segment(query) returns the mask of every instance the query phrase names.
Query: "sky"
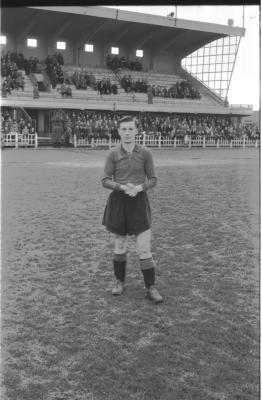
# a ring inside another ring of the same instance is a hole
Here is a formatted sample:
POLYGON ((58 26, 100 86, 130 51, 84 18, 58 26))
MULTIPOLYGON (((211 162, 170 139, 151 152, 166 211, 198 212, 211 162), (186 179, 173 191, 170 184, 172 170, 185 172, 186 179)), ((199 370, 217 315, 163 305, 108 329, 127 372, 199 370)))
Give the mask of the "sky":
MULTIPOLYGON (((244 26, 246 30, 245 35, 241 40, 228 94, 228 99, 230 104, 241 104, 245 105, 249 104, 253 105, 253 110, 259 110, 260 92, 260 77, 259 79, 260 63, 259 30, 259 6, 246 6, 244 8, 244 26)), ((243 27, 243 6, 218 6, 214 5, 210 6, 199 5, 195 6, 177 6, 177 18, 193 20, 204 22, 216 23, 226 25, 228 24, 228 19, 234 19, 234 26, 243 27)), ((112 8, 116 8, 124 10, 164 16, 175 10, 175 6, 170 5, 168 6, 109 6, 112 8)))

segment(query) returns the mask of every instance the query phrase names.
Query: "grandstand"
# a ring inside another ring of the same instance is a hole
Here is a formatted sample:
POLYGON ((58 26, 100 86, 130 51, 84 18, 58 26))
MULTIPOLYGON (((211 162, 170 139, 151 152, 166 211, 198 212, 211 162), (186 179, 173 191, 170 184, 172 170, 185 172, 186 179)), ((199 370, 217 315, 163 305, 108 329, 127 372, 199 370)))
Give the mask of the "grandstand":
MULTIPOLYGON (((197 123, 203 122, 203 118, 213 116, 213 120, 226 120, 226 126, 234 125, 238 132, 243 118, 252 115, 252 105, 229 105, 227 99, 227 94, 241 37, 245 35, 245 29, 228 25, 222 25, 130 12, 97 6, 75 7, 44 7, 2 8, 1 44, 2 56, 2 143, 11 146, 26 143, 22 136, 22 131, 15 132, 13 121, 19 117, 27 121, 34 130, 28 135, 38 135, 37 139, 30 138, 30 145, 36 146, 42 143, 52 143, 57 135, 57 127, 63 133, 68 125, 71 134, 70 142, 76 145, 90 145, 94 136, 91 129, 89 137, 79 137, 75 133, 76 121, 69 118, 66 111, 74 110, 78 112, 85 110, 87 118, 81 123, 85 125, 92 110, 104 115, 118 115, 123 112, 135 113, 141 121, 141 113, 168 115, 172 115, 171 125, 175 119, 174 115, 187 117, 187 122, 195 115, 199 116, 197 123), (185 61, 190 55, 206 46, 211 46, 208 64, 214 87, 223 87, 222 91, 214 90, 197 76, 190 73, 185 61), (226 80, 222 72, 215 77, 212 68, 215 62, 221 66, 221 70, 226 71, 226 80), (218 63, 212 54, 213 49, 217 54, 222 52, 225 63, 218 63), (123 77, 129 81, 128 89, 123 87, 123 77), (23 88, 18 88, 18 79, 23 81, 23 88), (231 53, 228 49, 232 40, 231 53), (223 45, 216 44, 223 39, 223 45), (114 60, 112 65, 107 61, 114 60)), ((152 125, 146 130, 140 125, 141 133, 152 134, 152 125)), ((218 135, 214 128, 210 139, 215 139, 218 135)), ((258 140, 258 132, 253 133, 252 138, 258 140)))

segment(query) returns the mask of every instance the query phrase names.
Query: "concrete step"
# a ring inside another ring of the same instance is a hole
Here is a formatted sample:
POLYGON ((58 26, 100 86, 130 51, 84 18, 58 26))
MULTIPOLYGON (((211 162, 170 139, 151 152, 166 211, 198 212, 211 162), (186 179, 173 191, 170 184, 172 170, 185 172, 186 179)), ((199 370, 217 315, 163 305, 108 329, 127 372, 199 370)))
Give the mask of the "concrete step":
POLYGON ((53 139, 50 137, 38 137, 38 146, 41 147, 48 147, 53 146, 53 139))

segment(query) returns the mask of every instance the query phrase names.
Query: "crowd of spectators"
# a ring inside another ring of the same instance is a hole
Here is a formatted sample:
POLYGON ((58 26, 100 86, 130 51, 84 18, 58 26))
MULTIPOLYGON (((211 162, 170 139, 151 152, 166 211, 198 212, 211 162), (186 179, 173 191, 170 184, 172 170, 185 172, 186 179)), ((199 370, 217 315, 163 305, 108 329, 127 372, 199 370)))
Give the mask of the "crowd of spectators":
POLYGON ((76 71, 72 74, 68 71, 64 71, 64 79, 66 84, 75 85, 76 89, 82 89, 86 90, 88 86, 96 90, 97 88, 96 78, 94 74, 91 72, 89 72, 84 69, 80 70, 82 71, 76 71))
POLYGON ((124 75, 121 79, 120 83, 122 87, 127 93, 132 92, 144 93, 148 93, 154 97, 173 98, 177 98, 181 99, 185 98, 196 99, 200 99, 201 96, 198 90, 192 86, 190 82, 184 80, 178 81, 168 89, 166 86, 156 85, 149 85, 147 79, 139 79, 137 80, 133 79, 131 75, 124 75))
POLYGON ((121 85, 125 91, 125 92, 129 93, 130 92, 147 93, 148 89, 148 83, 146 79, 141 79, 135 80, 130 76, 132 75, 124 75, 121 79, 121 85))
POLYGON ((140 118, 140 124, 142 132, 156 136, 175 138, 183 138, 187 135, 193 139, 199 136, 204 136, 212 138, 225 138, 230 139, 237 136, 238 132, 236 122, 229 118, 206 115, 205 116, 192 114, 178 114, 174 113, 166 115, 160 114, 155 114, 143 113, 140 118))
POLYGON ((72 74, 69 70, 64 72, 64 81, 66 85, 75 85, 76 89, 81 89, 86 90, 88 86, 93 89, 98 91, 100 95, 117 94, 118 92, 118 88, 117 84, 111 82, 109 78, 103 77, 101 80, 97 81, 96 76, 91 72, 86 71, 84 68, 80 71, 76 71, 72 74))
MULTIPOLYGON (((118 88, 117 84, 111 82, 109 78, 104 77, 100 80, 97 81, 96 77, 92 71, 90 72, 83 68, 81 71, 75 71, 73 74, 69 71, 64 71, 64 81, 63 92, 62 91, 62 85, 61 88, 61 93, 66 92, 65 91, 65 86, 67 86, 67 92, 71 92, 70 97, 72 93, 72 91, 69 85, 74 85, 77 89, 81 89, 86 90, 88 86, 93 89, 98 91, 100 95, 117 94, 118 92, 118 88)), ((66 95, 62 97, 66 97, 66 95)))
MULTIPOLYGON (((193 139, 199 136, 204 136, 207 138, 222 139, 226 139, 230 140, 243 137, 255 140, 260 138, 260 132, 258 126, 253 123, 242 123, 238 126, 236 121, 232 117, 192 114, 171 113, 167 114, 161 113, 140 113, 136 115, 138 123, 138 133, 141 137, 146 134, 157 137, 183 138, 189 136, 193 139)), ((68 141, 76 135, 77 139, 90 139, 104 138, 119 139, 117 127, 117 123, 123 114, 110 111, 65 110, 66 117, 64 135, 68 141)), ((17 132, 22 135, 35 132, 34 121, 30 119, 20 118, 16 120, 12 116, 8 111, 2 111, 1 116, 1 129, 2 133, 17 132)))
POLYGON ((168 89, 166 86, 154 85, 152 85, 152 93, 153 97, 175 98, 177 98, 184 99, 182 98, 201 99, 201 95, 198 89, 194 88, 190 82, 189 81, 181 80, 182 81, 178 81, 168 89))
MULTIPOLYGON (((42 71, 44 67, 37 57, 32 57, 32 56, 28 59, 26 59, 22 53, 10 52, 9 50, 5 55, 4 51, 2 54, 1 61, 1 72, 2 76, 7 76, 8 72, 9 70, 10 72, 10 65, 17 65, 16 66, 18 70, 24 70, 26 75, 28 75, 31 73, 37 73, 42 71)), ((12 70, 12 66, 11 67, 12 70)))
POLYGON ((59 88, 56 90, 60 92, 62 97, 65 98, 72 98, 72 90, 69 84, 66 84, 64 81, 59 88))
MULTIPOLYGON (((172 113, 168 114, 158 113, 141 113, 136 115, 138 122, 139 135, 148 134, 157 137, 183 138, 187 135, 193 139, 199 136, 206 136, 206 138, 217 138, 230 140, 236 138, 245 137, 251 139, 258 139, 260 135, 258 128, 255 124, 249 124, 243 123, 238 126, 236 121, 229 117, 224 117, 207 115, 185 114, 172 113)), ((111 135, 111 139, 119 139, 117 128, 117 121, 121 118, 121 114, 108 111, 66 111, 68 124, 71 128, 72 134, 76 134, 77 138, 107 138, 111 135)))
POLYGON ((66 110, 65 112, 67 116, 66 126, 70 128, 72 136, 76 135, 77 139, 108 138, 111 136, 113 140, 119 138, 118 133, 117 126, 118 116, 114 112, 108 111, 93 111, 66 110))
POLYGON ((103 78, 102 80, 97 83, 97 89, 100 94, 100 95, 109 94, 117 94, 118 90, 118 88, 116 84, 114 83, 112 84, 110 80, 110 79, 103 78))
POLYGON ((53 89, 55 89, 57 85, 57 84, 61 84, 64 83, 64 75, 62 67, 64 64, 63 56, 59 53, 55 53, 54 55, 48 55, 45 61, 46 67, 46 71, 49 76, 51 83, 53 89))
POLYGON ((114 71, 118 70, 120 68, 124 68, 136 71, 142 71, 142 66, 141 62, 139 62, 137 58, 133 61, 128 61, 123 55, 122 57, 114 56, 108 54, 106 57, 106 66, 114 71))
MULTIPOLYGON (((75 71, 73 75, 63 71, 62 67, 64 63, 63 57, 60 52, 53 55, 49 55, 44 62, 40 62, 37 57, 24 58, 23 54, 12 53, 8 51, 6 54, 2 54, 1 61, 1 75, 5 78, 2 83, 2 93, 4 97, 14 89, 19 90, 24 90, 25 83, 21 70, 25 70, 26 76, 30 73, 39 73, 46 70, 51 82, 52 87, 55 89, 58 83, 64 86, 60 90, 63 97, 72 97, 72 91, 69 85, 75 85, 76 89, 87 89, 88 86, 98 91, 101 95, 106 94, 117 94, 118 88, 116 84, 111 84, 110 80, 104 78, 97 83, 95 75, 84 70, 80 71, 75 71)), ((124 75, 121 79, 121 85, 127 93, 133 92, 140 93, 150 93, 153 97, 176 98, 184 98, 201 99, 199 91, 192 86, 190 82, 184 81, 178 81, 172 87, 168 88, 164 86, 156 85, 148 85, 147 79, 133 79, 131 75, 124 75)), ((113 65, 132 69, 140 70, 138 64, 140 64, 136 58, 135 62, 128 63, 124 57, 111 56, 107 55, 107 65, 111 67, 113 65)))
POLYGON ((22 91, 24 91, 25 81, 23 76, 21 72, 19 71, 13 73, 8 75, 2 82, 2 86, 1 88, 3 97, 6 97, 7 93, 10 94, 12 90, 16 89, 17 91, 21 88, 22 91))
MULTIPOLYGON (((11 91, 15 89, 24 91, 25 81, 22 71, 25 71, 26 76, 32 73, 42 73, 45 69, 50 77, 53 89, 59 83, 63 83, 63 72, 61 66, 63 63, 63 58, 61 54, 57 53, 52 56, 48 56, 45 62, 40 62, 37 57, 31 57, 28 59, 25 58, 23 54, 8 51, 6 54, 2 52, 1 61, 1 75, 4 79, 2 82, 2 95, 5 97, 7 93, 11 94, 11 91)), ((38 94, 35 86, 33 89, 33 98, 39 98, 39 92, 38 94)))
POLYGON ((22 117, 18 119, 16 119, 7 111, 2 111, 1 114, 1 131, 2 135, 7 134, 11 132, 13 133, 17 133, 25 137, 29 134, 34 134, 35 132, 35 122, 31 119, 27 118, 27 119, 22 117))
POLYGON ((1 60, 1 75, 3 79, 2 82, 1 88, 2 92, 2 96, 5 97, 7 93, 11 94, 11 91, 15 89, 18 90, 21 88, 22 91, 24 91, 25 81, 22 72, 18 69, 20 69, 16 62, 16 53, 13 53, 7 52, 7 54, 2 53, 1 60))
MULTIPOLYGON (((2 55, 1 60, 1 73, 2 77, 6 77, 10 76, 14 79, 16 78, 16 74, 18 70, 24 70, 26 75, 28 75, 31 73, 42 73, 45 69, 49 76, 53 88, 55 88, 58 83, 64 83, 64 77, 62 67, 64 63, 63 57, 60 52, 53 55, 48 55, 45 61, 41 61, 36 57, 31 57, 28 59, 25 58, 23 54, 8 51, 7 53, 2 55)), ((12 84, 11 87, 12 90, 12 84)))
POLYGON ((249 122, 244 122, 246 123, 241 124, 240 129, 240 135, 249 138, 253 138, 257 139, 261 136, 260 135, 259 129, 257 124, 249 122))

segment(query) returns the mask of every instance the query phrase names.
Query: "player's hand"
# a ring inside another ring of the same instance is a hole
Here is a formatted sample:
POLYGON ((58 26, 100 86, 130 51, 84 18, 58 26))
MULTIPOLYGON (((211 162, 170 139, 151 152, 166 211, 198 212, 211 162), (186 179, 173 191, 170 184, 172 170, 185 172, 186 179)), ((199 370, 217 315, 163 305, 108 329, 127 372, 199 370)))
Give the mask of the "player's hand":
POLYGON ((125 193, 131 197, 135 197, 137 195, 138 191, 136 186, 131 183, 129 183, 125 186, 127 186, 127 190, 126 188, 125 193))
POLYGON ((127 185, 122 185, 121 183, 120 188, 121 190, 125 192, 127 189, 127 185))

